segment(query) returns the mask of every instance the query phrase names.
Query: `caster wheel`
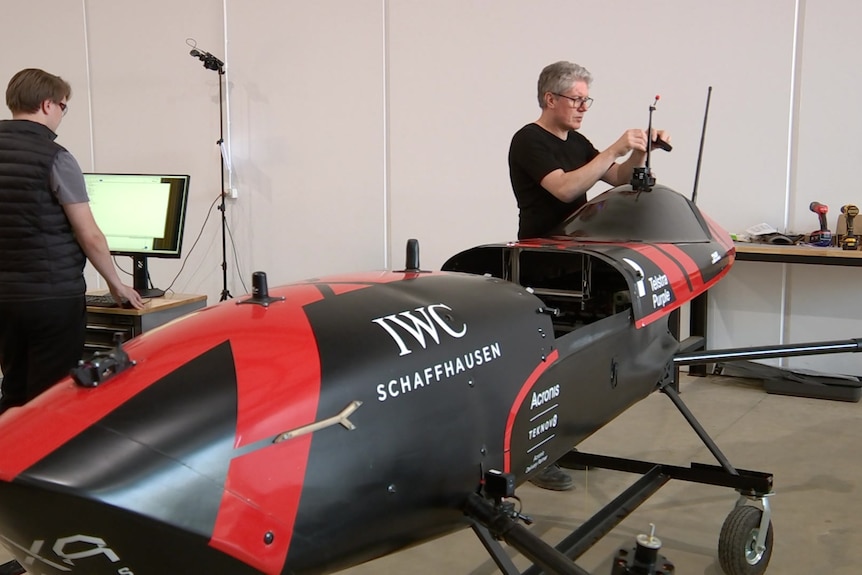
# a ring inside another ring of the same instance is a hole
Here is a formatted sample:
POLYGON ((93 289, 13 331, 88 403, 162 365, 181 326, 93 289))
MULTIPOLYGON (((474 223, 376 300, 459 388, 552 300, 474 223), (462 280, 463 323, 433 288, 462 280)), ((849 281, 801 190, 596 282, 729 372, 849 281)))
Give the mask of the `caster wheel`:
POLYGON ((760 575, 764 573, 771 557, 773 544, 773 529, 770 521, 763 549, 757 549, 756 542, 760 529, 760 524, 762 513, 761 509, 751 506, 741 506, 735 508, 725 520, 720 533, 718 548, 719 561, 722 569, 727 575, 760 575))

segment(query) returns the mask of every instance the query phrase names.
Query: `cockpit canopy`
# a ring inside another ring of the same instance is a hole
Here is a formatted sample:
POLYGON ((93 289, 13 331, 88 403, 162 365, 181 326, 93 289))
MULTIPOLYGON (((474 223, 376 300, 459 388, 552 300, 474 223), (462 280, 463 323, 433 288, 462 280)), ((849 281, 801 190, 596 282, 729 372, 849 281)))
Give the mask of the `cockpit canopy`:
POLYGON ((700 213, 686 197, 662 185, 656 185, 650 192, 637 192, 627 185, 606 191, 579 209, 549 235, 553 237, 566 236, 578 241, 670 243, 685 243, 708 242, 711 238, 708 227, 700 213))

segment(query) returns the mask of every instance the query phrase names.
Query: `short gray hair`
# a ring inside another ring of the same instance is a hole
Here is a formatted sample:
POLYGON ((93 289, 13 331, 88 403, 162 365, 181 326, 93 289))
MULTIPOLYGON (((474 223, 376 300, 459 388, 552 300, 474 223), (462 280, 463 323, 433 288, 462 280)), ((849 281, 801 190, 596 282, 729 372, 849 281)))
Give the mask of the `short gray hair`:
POLYGON ((538 80, 538 100, 541 108, 545 108, 544 94, 548 92, 559 94, 569 90, 577 81, 583 81, 590 87, 592 80, 592 75, 587 69, 577 64, 565 61, 560 61, 549 65, 544 68, 541 73, 538 80))

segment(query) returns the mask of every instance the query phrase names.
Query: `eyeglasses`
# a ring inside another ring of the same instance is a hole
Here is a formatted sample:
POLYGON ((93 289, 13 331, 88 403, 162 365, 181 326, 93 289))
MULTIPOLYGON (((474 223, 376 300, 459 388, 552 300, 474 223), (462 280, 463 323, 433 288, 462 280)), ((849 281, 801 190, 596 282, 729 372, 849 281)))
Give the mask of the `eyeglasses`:
POLYGON ((67 111, 68 105, 65 103, 61 102, 57 102, 57 104, 60 108, 62 112, 62 115, 65 116, 67 111))
POLYGON ((594 99, 589 97, 586 98, 582 97, 572 97, 557 93, 551 93, 556 96, 565 98, 573 102, 573 108, 581 108, 582 106, 586 109, 590 108, 594 101, 594 99))

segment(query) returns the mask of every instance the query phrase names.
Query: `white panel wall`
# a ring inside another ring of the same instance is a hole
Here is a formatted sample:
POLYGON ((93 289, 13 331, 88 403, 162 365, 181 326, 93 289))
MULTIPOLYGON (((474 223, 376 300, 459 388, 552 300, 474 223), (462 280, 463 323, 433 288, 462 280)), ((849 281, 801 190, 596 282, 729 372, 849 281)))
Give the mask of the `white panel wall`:
MULTIPOLYGON (((859 104, 862 87, 858 73, 859 57, 862 46, 857 24, 862 20, 862 5, 858 2, 809 2, 805 3, 800 72, 797 178, 793 222, 796 229, 806 232, 818 228, 817 217, 807 209, 811 201, 819 201, 830 206, 829 223, 834 232, 841 205, 851 203, 862 206, 862 189, 859 185, 858 134, 862 124, 862 108, 859 104)), ((862 318, 857 289, 862 279, 862 270, 817 266, 807 269, 794 265, 789 282, 792 288, 785 332, 788 342, 862 337, 862 318)), ((862 354, 791 358, 788 365, 823 371, 862 375, 862 354)), ((862 219, 855 228, 862 231, 862 219)))
MULTIPOLYGON (((171 288, 180 293, 208 293, 210 301, 219 294, 211 289, 220 279, 220 253, 215 249, 219 236, 213 213, 197 248, 190 249, 206 218, 208 207, 219 193, 220 183, 218 146, 219 127, 217 74, 203 69, 199 61, 189 56, 185 39, 191 36, 211 51, 219 50, 223 44, 221 0, 157 0, 145 3, 128 0, 113 1, 88 1, 83 3, 86 8, 90 101, 94 139, 94 163, 88 169, 99 172, 160 173, 190 174, 190 197, 184 241, 184 256, 189 256, 188 264, 171 288)), ((164 290, 169 286, 181 268, 181 261, 149 258, 149 270, 153 285, 164 290)), ((130 258, 117 257, 121 269, 131 270, 130 258)), ((77 106, 67 114, 67 120, 79 112, 77 106)), ((61 133, 67 129, 65 122, 60 128, 61 133)))
POLYGON ((408 236, 421 239, 425 263, 434 268, 458 251, 474 244, 515 238, 518 214, 508 179, 507 154, 511 134, 540 115, 535 91, 538 74, 545 65, 558 60, 571 60, 588 67, 596 78, 591 93, 596 100, 581 129, 600 150, 609 146, 628 128, 645 127, 655 94, 662 95, 653 124, 671 131, 675 148, 671 155, 657 153, 652 166, 660 181, 689 195, 692 190, 707 87, 715 87, 700 189, 700 204, 728 229, 741 228, 780 212, 784 203, 794 10, 793 0, 709 2, 625 2, 610 9, 605 1, 488 2, 455 0, 416 2, 392 0, 390 4, 391 172, 394 249, 398 250, 408 236))
POLYGON ((93 134, 91 128, 88 102, 90 94, 88 80, 85 17, 79 3, 39 0, 23 3, 13 3, 8 0, 3 0, 0 8, 4 14, 15 13, 14 24, 12 18, 5 18, 0 38, 0 84, 4 93, 3 105, 0 109, 0 119, 7 119, 12 116, 5 104, 5 92, 9 79, 21 69, 34 67, 48 70, 63 77, 72 84, 72 97, 69 103, 70 109, 62 124, 56 141, 70 150, 84 169, 92 165, 93 134))
MULTIPOLYGON (((384 62, 383 4, 372 0, 345 3, 334 0, 311 3, 270 0, 251 3, 216 0, 86 0, 78 3, 43 0, 15 6, 17 26, 4 28, 0 41, 5 57, 0 68, 4 81, 22 67, 41 67, 64 77, 74 86, 70 112, 60 128, 58 141, 71 150, 86 171, 148 173, 189 173, 192 177, 184 250, 186 261, 150 259, 150 272, 155 285, 166 288, 182 269, 173 287, 176 292, 207 293, 212 303, 222 294, 222 235, 217 200, 221 191, 219 141, 219 75, 190 56, 186 38, 193 37, 199 46, 226 61, 225 141, 233 148, 233 182, 240 197, 227 203, 229 292, 237 296, 247 291, 252 270, 268 271, 271 285, 314 275, 383 267, 385 263, 384 62)), ((99 287, 99 277, 88 268, 88 286, 99 287)), ((117 263, 129 270, 127 257, 117 263)))
POLYGON ((280 0, 263 0, 254 2, 230 1, 227 15, 231 85, 231 141, 239 199, 231 206, 241 258, 247 270, 267 270, 271 285, 313 276, 384 267, 386 248, 386 196, 384 150, 384 31, 383 6, 379 0, 288 2, 280 0))
MULTIPOLYGON (((829 227, 835 230, 840 206, 849 203, 862 204, 862 193, 858 189, 856 133, 862 124, 862 110, 858 105, 858 96, 862 88, 856 71, 862 44, 855 26, 862 17, 862 3, 842 2, 802 2, 799 32, 790 188, 791 193, 786 204, 787 231, 804 234, 818 228, 818 217, 807 208, 813 200, 830 205, 829 227)), ((854 305, 862 269, 827 266, 739 263, 731 273, 730 281, 724 282, 711 291, 711 346, 722 347, 862 338, 862 309, 854 305), (756 290, 756 298, 770 313, 752 313, 750 296, 743 289, 756 290)), ((862 357, 859 353, 791 358, 776 362, 787 367, 811 369, 824 372, 862 375, 862 357)), ((750 222, 767 221, 780 230, 785 229, 776 198, 774 211, 750 222)), ((747 185, 733 196, 745 204, 761 190, 747 185)), ((752 147, 750 153, 760 156, 761 147, 752 147)))
POLYGON ((4 93, 3 105, 0 109, 0 120, 12 117, 5 105, 5 91, 9 78, 21 69, 31 67, 48 69, 63 77, 72 84, 73 91, 69 115, 65 118, 57 142, 73 151, 82 166, 91 164, 91 145, 92 141, 87 104, 89 93, 87 78, 87 56, 84 14, 79 3, 50 0, 35 0, 24 3, 14 3, 8 0, 1 0, 0 7, 5 17, 0 36, 0 84, 4 93))

